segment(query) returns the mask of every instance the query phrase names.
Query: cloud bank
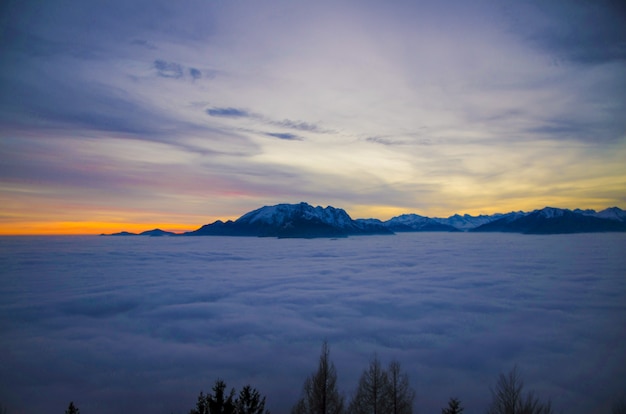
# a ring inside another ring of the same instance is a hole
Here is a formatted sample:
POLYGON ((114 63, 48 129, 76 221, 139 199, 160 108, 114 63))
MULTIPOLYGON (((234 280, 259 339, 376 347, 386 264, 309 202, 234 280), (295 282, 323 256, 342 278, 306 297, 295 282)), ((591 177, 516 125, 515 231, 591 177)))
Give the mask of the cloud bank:
POLYGON ((623 234, 540 236, 424 233, 328 240, 290 240, 216 237, 196 238, 0 238, 3 288, 0 293, 0 400, 11 412, 63 410, 72 399, 87 413, 146 411, 187 413, 201 390, 208 391, 218 376, 237 389, 249 382, 268 397, 268 408, 275 413, 287 412, 299 396, 304 379, 315 370, 322 341, 327 338, 338 373, 340 389, 349 397, 374 352, 385 363, 394 358, 401 362, 417 392, 416 409, 421 412, 438 412, 453 395, 461 399, 468 412, 485 410, 496 376, 517 364, 529 389, 534 389, 541 398, 551 398, 556 409, 571 413, 608 412, 612 403, 624 393, 626 319, 623 251, 626 241, 623 234))

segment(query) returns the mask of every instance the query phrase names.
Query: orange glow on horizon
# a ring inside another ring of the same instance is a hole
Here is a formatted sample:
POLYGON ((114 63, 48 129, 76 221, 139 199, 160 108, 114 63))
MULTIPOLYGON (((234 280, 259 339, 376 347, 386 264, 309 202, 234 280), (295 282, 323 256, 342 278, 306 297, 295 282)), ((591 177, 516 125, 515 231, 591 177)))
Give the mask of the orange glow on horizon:
POLYGON ((0 235, 5 236, 50 235, 95 235, 115 233, 125 231, 137 233, 158 228, 162 230, 178 233, 195 230, 199 228, 203 224, 191 225, 187 223, 137 223, 85 222, 14 222, 12 223, 4 223, 0 228, 0 235))
MULTIPOLYGON (((240 211, 237 216, 212 217, 182 216, 181 222, 157 221, 161 215, 154 215, 148 219, 145 214, 136 214, 138 219, 135 223, 132 217, 124 217, 124 221, 110 220, 102 215, 101 220, 70 221, 54 219, 48 220, 42 215, 35 215, 29 218, 25 216, 6 218, 0 224, 0 236, 14 236, 95 235, 116 233, 124 231, 135 233, 156 229, 178 233, 182 233, 195 230, 206 224, 210 224, 218 220, 235 220, 249 211, 240 211)), ((344 208, 353 219, 366 218, 374 218, 384 221, 403 214, 416 214, 428 217, 437 217, 444 218, 457 214, 463 215, 468 214, 473 216, 520 211, 530 212, 544 207, 593 209, 599 211, 609 207, 616 206, 623 208, 612 200, 589 200, 585 203, 575 202, 569 199, 555 197, 535 200, 516 199, 493 203, 467 203, 467 208, 456 211, 445 203, 438 206, 430 206, 423 209, 382 205, 371 205, 335 206, 339 208, 344 208)))

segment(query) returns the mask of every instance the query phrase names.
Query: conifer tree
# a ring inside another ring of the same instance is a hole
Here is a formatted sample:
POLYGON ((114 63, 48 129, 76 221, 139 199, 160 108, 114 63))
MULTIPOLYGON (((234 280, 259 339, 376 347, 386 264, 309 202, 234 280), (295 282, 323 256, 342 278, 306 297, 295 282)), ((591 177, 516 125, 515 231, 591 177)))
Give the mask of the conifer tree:
POLYGON ((337 378, 335 366, 330 360, 329 355, 329 348, 326 340, 323 344, 318 366, 318 370, 308 378, 306 380, 303 387, 303 396, 292 409, 292 414, 342 414, 344 410, 344 399, 339 393, 336 386, 337 378))
POLYGON ((461 413, 465 410, 460 405, 460 401, 456 398, 451 398, 448 403, 448 408, 446 408, 442 409, 442 414, 463 414, 461 413))
POLYGON ((240 392, 238 397, 235 403, 237 412, 237 414, 269 414, 269 412, 265 410, 265 402, 266 398, 260 396, 259 392, 254 388, 247 384, 240 392))
POLYGON ((80 410, 74 405, 73 400, 69 405, 67 410, 65 410, 65 414, 80 414, 80 410))
POLYGON ((235 392, 233 388, 228 395, 225 392, 226 386, 225 382, 221 380, 217 380, 213 388, 214 395, 209 393, 206 398, 208 409, 210 414, 235 414, 235 409, 234 396, 235 392))
POLYGON ((208 409, 206 397, 203 393, 202 391, 201 391, 198 397, 196 405, 196 408, 191 410, 189 414, 208 414, 208 409))

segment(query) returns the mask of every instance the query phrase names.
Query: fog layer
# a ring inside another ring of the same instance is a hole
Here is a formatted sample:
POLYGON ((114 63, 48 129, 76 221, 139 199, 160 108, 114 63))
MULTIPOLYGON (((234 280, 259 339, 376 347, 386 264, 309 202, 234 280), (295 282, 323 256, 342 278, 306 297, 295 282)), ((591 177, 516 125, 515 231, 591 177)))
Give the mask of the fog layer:
POLYGON ((626 391, 626 234, 546 236, 422 233, 311 240, 212 237, 194 238, 118 238, 88 237, 0 238, 0 401, 11 412, 62 412, 72 399, 85 414, 133 412, 187 413, 201 390, 208 391, 217 377, 238 388, 249 383, 267 397, 267 408, 276 414, 287 413, 299 396, 304 378, 315 370, 321 344, 327 339, 337 369, 340 390, 350 397, 361 373, 375 352, 384 364, 397 358, 417 392, 415 407, 421 413, 439 412, 451 396, 460 398, 468 413, 483 412, 498 374, 517 365, 528 389, 534 389, 540 398, 552 398, 555 409, 570 413, 608 412, 612 403, 626 391))

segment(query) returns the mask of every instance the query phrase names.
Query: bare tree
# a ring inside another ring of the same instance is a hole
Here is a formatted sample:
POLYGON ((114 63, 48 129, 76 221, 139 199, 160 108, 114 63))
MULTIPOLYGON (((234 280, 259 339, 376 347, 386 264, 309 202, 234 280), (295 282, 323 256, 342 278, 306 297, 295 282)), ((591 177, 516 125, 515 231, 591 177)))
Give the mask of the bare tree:
POLYGON ((551 402, 543 403, 530 392, 524 395, 523 390, 524 384, 517 371, 517 367, 514 367, 506 376, 501 373, 495 388, 491 390, 492 396, 492 402, 486 414, 552 414, 551 402))
POLYGON ((350 414, 387 414, 392 412, 392 404, 389 392, 389 378, 387 372, 382 368, 376 354, 368 367, 363 373, 359 381, 358 387, 349 407, 350 414))
POLYGON ((389 388, 388 390, 390 402, 390 413, 395 414, 412 414, 413 403, 415 396, 414 390, 410 387, 408 375, 402 372, 400 364, 398 361, 393 361, 389 364, 388 373, 388 382, 389 388))
POLYGON ((339 393, 336 386, 337 380, 336 370, 334 364, 330 361, 329 354, 329 348, 326 340, 322 346, 317 372, 306 379, 303 388, 303 395, 301 399, 292 409, 292 414, 342 414, 344 410, 344 399, 339 393))

